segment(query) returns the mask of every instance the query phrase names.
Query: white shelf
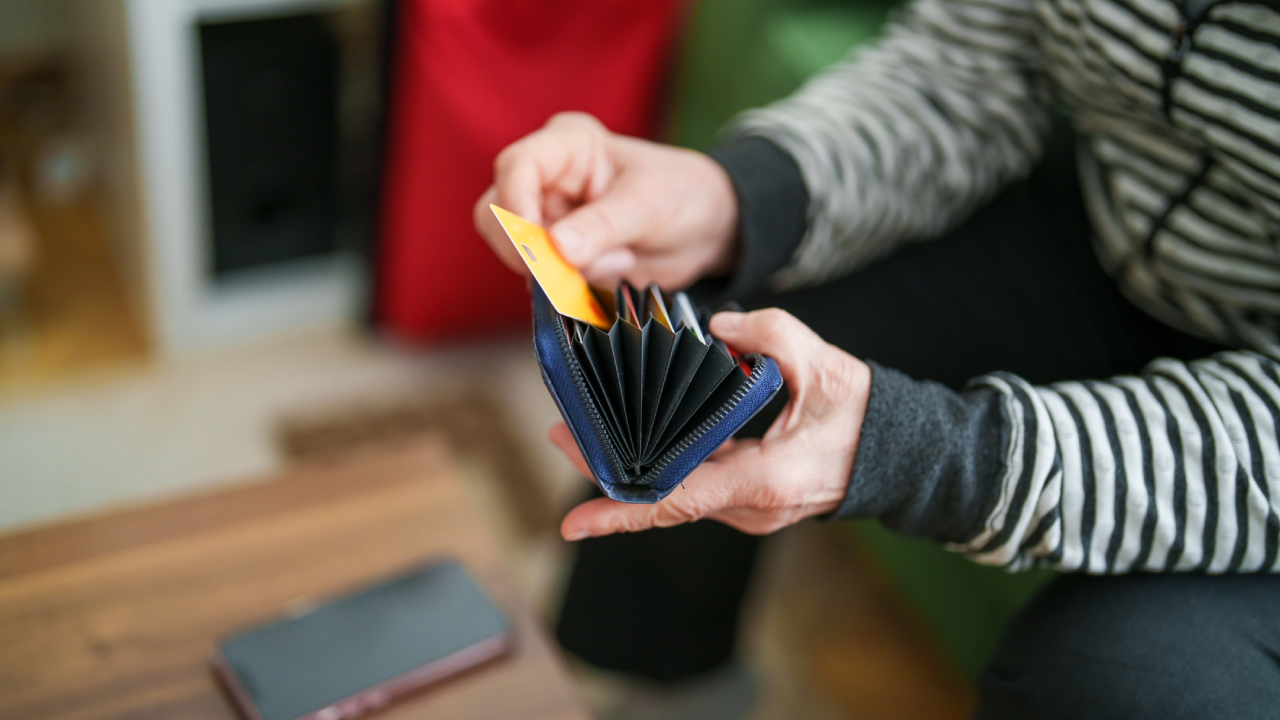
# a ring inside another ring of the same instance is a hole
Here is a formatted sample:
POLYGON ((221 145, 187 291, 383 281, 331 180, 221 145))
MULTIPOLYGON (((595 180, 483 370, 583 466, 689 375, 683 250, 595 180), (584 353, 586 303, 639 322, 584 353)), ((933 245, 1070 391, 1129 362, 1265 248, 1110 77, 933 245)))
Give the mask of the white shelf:
POLYGON ((175 356, 309 326, 350 322, 359 308, 364 292, 364 274, 355 258, 342 256, 289 263, 215 282, 208 268, 210 225, 208 220, 201 75, 196 26, 200 20, 231 20, 327 9, 353 0, 124 0, 131 67, 140 181, 143 186, 141 216, 145 242, 146 299, 153 339, 162 356, 175 356))

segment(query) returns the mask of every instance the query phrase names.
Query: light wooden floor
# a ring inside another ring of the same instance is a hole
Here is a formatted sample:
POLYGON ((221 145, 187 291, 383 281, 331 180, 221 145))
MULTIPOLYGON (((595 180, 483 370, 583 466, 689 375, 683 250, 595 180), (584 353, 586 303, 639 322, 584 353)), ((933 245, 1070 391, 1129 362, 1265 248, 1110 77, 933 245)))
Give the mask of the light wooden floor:
POLYGON ((769 539, 754 592, 755 607, 746 624, 747 643, 754 662, 775 682, 791 673, 796 689, 823 697, 850 720, 963 720, 971 715, 977 698, 971 683, 959 672, 881 570, 874 558, 835 526, 808 520, 769 539))
POLYGON ((116 266, 100 211, 91 196, 56 207, 27 203, 39 240, 39 261, 27 295, 27 301, 16 322, 0 326, 0 395, 42 387, 56 380, 101 369, 141 364, 149 355, 145 333, 130 303, 116 266))
MULTIPOLYGON (((766 539, 741 627, 740 655, 758 682, 758 696, 747 720, 961 720, 971 715, 975 699, 972 684, 964 678, 868 553, 837 525, 808 520, 766 539)), ((558 417, 524 349, 525 379, 508 387, 525 387, 534 403, 522 409, 509 405, 510 391, 490 394, 486 375, 455 376, 448 395, 401 398, 382 406, 356 405, 293 418, 279 435, 291 458, 316 460, 427 433, 443 433, 456 449, 474 503, 504 547, 522 595, 554 623, 572 549, 558 537, 558 521, 583 495, 586 481, 558 463, 554 473, 536 453, 548 447, 541 430, 558 417)), ((602 720, 698 715, 648 684, 577 663, 574 670, 590 704, 602 720)), ((514 375, 519 367, 513 362, 506 372, 514 375)))

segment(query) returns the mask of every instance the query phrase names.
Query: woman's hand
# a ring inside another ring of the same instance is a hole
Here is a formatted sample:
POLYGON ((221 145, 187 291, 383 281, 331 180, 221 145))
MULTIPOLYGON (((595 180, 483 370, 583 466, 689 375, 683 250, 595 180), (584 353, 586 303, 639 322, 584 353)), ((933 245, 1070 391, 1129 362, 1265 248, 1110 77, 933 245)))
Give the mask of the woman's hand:
POLYGON ((727 174, 717 163, 700 153, 613 134, 593 117, 580 113, 562 113, 551 118, 543 128, 506 148, 496 159, 494 184, 479 198, 474 210, 475 227, 507 265, 525 275, 528 271, 488 207, 491 202, 548 228, 567 261, 579 268, 593 285, 611 287, 624 277, 640 288, 653 281, 666 288, 685 287, 704 274, 731 271, 736 260, 737 198, 727 174))
MULTIPOLYGON (((766 354, 777 360, 791 399, 761 440, 730 440, 686 479, 683 486, 655 505, 626 504, 603 498, 585 502, 571 511, 562 522, 561 533, 568 540, 682 524, 707 517, 752 534, 767 534, 811 516, 830 512, 839 506, 849 482, 870 390, 871 370, 865 363, 823 341, 806 326, 784 311, 771 309, 748 313, 719 313, 710 320, 712 333, 740 352, 766 354)), ((561 423, 551 429, 551 439, 587 477, 592 477, 567 427, 561 423)))

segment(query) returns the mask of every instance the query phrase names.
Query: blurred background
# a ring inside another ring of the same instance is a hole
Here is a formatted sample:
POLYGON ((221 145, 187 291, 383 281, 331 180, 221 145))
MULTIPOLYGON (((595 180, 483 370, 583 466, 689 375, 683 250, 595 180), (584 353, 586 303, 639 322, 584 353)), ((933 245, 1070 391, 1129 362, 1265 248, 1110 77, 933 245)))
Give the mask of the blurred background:
MULTIPOLYGON (((586 488, 544 439, 557 416, 530 350, 528 297, 522 282, 498 264, 471 228, 471 205, 488 184, 496 152, 564 109, 591 112, 616 131, 707 150, 732 114, 777 98, 875 35, 893 8, 882 0, 0 0, 0 532, 9 533, 83 514, 240 481, 286 466, 421 433, 445 434, 457 447, 477 504, 506 549, 521 591, 551 621, 572 550, 557 538, 558 519, 586 488)), ((772 539, 744 624, 744 655, 759 685, 753 717, 964 717, 972 703, 971 678, 990 651, 999 627, 1038 581, 1035 577, 1010 578, 869 526, 804 525, 772 539)), ((625 679, 577 666, 582 692, 603 717, 614 711, 632 689, 625 679)))

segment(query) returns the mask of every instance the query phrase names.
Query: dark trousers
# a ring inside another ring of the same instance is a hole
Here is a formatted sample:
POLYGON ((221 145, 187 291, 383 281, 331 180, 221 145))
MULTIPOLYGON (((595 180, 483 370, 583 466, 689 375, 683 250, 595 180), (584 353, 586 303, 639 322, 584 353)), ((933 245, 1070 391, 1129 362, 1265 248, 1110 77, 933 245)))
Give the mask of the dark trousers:
MULTIPOLYGON (((1133 373, 1158 356, 1195 359, 1220 349, 1156 322, 1124 299, 1091 252, 1088 222, 1078 190, 1070 135, 1059 133, 1033 177, 1011 186, 946 237, 906 248, 850 276, 818 287, 741 299, 746 308, 776 306, 790 311, 831 343, 851 353, 958 389, 974 375, 1005 369, 1036 383, 1133 373)), ((1139 575, 1112 577, 1064 575, 1052 581, 1012 624, 982 678, 980 718, 1280 717, 1280 578, 1272 576, 1139 575)), ((591 663, 661 681, 688 679, 731 658, 740 607, 760 540, 706 520, 688 526, 582 541, 557 628, 564 647, 591 663)), ((779 400, 745 432, 759 434, 782 406, 779 400)))

